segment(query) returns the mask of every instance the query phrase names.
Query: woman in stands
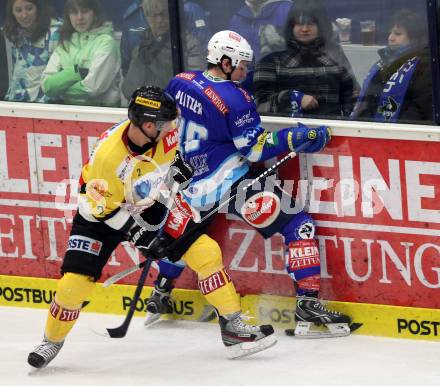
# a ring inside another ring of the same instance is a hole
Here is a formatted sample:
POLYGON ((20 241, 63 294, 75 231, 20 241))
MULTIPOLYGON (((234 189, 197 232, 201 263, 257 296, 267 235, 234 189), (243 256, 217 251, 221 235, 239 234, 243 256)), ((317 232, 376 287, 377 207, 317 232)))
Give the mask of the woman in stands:
POLYGON ((387 47, 380 49, 378 52, 381 59, 373 65, 364 81, 363 86, 352 115, 353 119, 368 118, 380 122, 415 121, 432 121, 432 93, 430 64, 427 41, 426 21, 419 15, 408 9, 401 9, 392 18, 387 47))
POLYGON ((342 49, 335 41, 331 23, 320 1, 296 1, 288 17, 285 31, 286 43, 286 50, 274 52, 261 59, 256 66, 254 77, 254 87, 256 103, 260 113, 278 113, 296 117, 308 115, 313 116, 340 117, 349 115, 352 111, 358 90, 358 86, 349 63, 342 49))
POLYGON ((112 106, 116 107, 120 105, 119 81, 120 65, 120 58, 118 46, 114 38, 112 24, 104 20, 102 9, 99 0, 68 0, 65 5, 64 12, 64 22, 61 29, 60 44, 51 56, 42 78, 42 87, 46 95, 61 103, 70 104, 102 106, 112 106))
POLYGON ((57 45, 60 37, 59 30, 61 23, 53 18, 47 0, 8 0, 6 8, 6 17, 4 29, 5 35, 11 44, 12 76, 9 83, 9 87, 4 99, 9 101, 32 102, 49 102, 48 98, 44 94, 40 87, 42 74, 52 53, 57 45))

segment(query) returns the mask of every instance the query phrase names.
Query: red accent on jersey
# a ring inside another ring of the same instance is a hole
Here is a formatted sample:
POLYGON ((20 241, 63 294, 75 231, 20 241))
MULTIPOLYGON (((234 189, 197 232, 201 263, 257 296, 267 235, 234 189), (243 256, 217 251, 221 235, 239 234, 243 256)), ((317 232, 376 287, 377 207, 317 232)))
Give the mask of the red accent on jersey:
POLYGON ((188 81, 192 81, 196 76, 196 74, 188 72, 184 72, 176 75, 177 78, 183 79, 188 81))
POLYGON ((178 140, 178 133, 177 129, 174 129, 174 130, 167 134, 163 139, 164 152, 165 154, 169 152, 169 151, 177 146, 178 140))
POLYGON ((229 111, 226 105, 221 97, 216 93, 212 87, 207 87, 207 88, 203 90, 204 94, 208 97, 217 109, 224 115, 226 115, 229 111))
POLYGON ((239 86, 238 88, 242 93, 247 101, 247 102, 251 102, 252 100, 252 99, 246 90, 245 90, 241 87, 239 86))
POLYGON ((288 270, 292 271, 296 271, 313 267, 317 267, 320 266, 320 259, 319 250, 315 239, 304 239, 290 242, 288 246, 287 262, 288 270))
POLYGON ((164 231, 171 236, 176 239, 181 236, 184 232, 188 223, 192 217, 192 213, 190 208, 188 204, 180 195, 176 195, 175 200, 174 199, 176 205, 170 212, 168 216, 167 221, 164 227, 164 231))
POLYGON ((230 282, 230 278, 228 274, 227 274, 225 270, 221 270, 214 273, 205 279, 199 280, 198 285, 200 290, 203 295, 207 295, 224 286, 229 282, 230 282))

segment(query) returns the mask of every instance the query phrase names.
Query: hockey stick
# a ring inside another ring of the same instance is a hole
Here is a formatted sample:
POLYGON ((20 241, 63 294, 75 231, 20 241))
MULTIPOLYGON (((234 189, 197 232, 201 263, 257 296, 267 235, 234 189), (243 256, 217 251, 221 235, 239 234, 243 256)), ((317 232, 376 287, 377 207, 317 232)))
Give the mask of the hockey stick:
MULTIPOLYGON (((282 165, 288 161, 296 157, 298 153, 304 150, 312 141, 308 141, 297 147, 296 152, 291 152, 266 170, 242 188, 243 192, 250 188, 251 186, 265 178, 276 170, 282 165)), ((220 205, 216 207, 205 215, 198 224, 180 238, 172 243, 169 248, 171 249, 179 242, 190 235, 204 225, 208 219, 226 205, 238 195, 238 191, 230 195, 228 199, 220 203, 220 205)), ((105 288, 117 282, 123 278, 135 272, 146 265, 146 261, 143 261, 116 274, 106 279, 102 285, 105 288)))
MULTIPOLYGON (((106 328, 106 335, 112 338, 121 338, 125 336, 127 332, 133 316, 136 309, 136 305, 139 299, 147 276, 153 260, 151 257, 147 257, 144 263, 145 264, 138 280, 134 294, 130 304, 130 306, 126 316, 122 324, 115 328, 106 328)), ((166 211, 164 217, 166 219, 173 204, 175 196, 178 190, 179 186, 178 182, 174 182, 171 191, 170 195, 166 204, 166 211)), ((163 232, 163 226, 162 226, 155 238, 159 237, 163 232)))

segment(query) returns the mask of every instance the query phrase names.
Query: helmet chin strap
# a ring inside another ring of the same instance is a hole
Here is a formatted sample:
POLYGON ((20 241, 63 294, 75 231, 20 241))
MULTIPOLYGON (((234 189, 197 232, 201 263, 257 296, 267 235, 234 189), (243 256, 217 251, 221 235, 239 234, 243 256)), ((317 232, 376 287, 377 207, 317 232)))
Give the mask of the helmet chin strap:
MULTIPOLYGON (((223 73, 226 75, 226 79, 228 80, 232 80, 231 79, 232 74, 236 68, 236 66, 232 66, 231 64, 232 71, 228 73, 223 69, 223 66, 222 61, 218 63, 218 65, 223 73)), ((223 60, 225 58, 230 59, 228 60, 232 63, 231 59, 225 55, 226 56, 223 56, 221 60, 223 60)))
POLYGON ((156 134, 155 137, 152 137, 146 133, 142 127, 142 125, 141 125, 137 127, 140 129, 140 130, 144 135, 146 137, 153 143, 156 143, 156 141, 159 135, 160 135, 160 131, 158 129, 156 134))

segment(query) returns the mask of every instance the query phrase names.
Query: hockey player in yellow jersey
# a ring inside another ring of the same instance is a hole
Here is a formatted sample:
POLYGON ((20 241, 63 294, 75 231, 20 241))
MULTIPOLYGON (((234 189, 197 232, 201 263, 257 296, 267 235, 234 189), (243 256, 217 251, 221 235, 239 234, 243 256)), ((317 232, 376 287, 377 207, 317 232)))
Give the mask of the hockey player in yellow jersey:
POLYGON ((88 161, 83 167, 80 180, 80 197, 78 210, 73 220, 72 227, 61 269, 63 276, 58 282, 55 296, 48 313, 43 340, 28 356, 28 363, 35 368, 45 367, 60 351, 68 334, 78 319, 83 302, 89 297, 111 254, 122 241, 130 240, 144 255, 157 259, 182 260, 197 273, 200 287, 206 299, 229 324, 221 330, 223 342, 232 353, 231 357, 246 356, 265 349, 275 344, 272 326, 251 326, 242 321, 240 302, 234 286, 223 265, 221 251, 217 243, 203 232, 191 219, 191 210, 182 198, 176 196, 174 208, 168 212, 163 204, 170 195, 169 186, 176 181, 183 189, 192 177, 192 168, 182 160, 177 149, 176 120, 180 119, 175 100, 161 89, 153 86, 144 86, 134 92, 129 103, 128 112, 129 119, 112 127, 101 135, 88 161), (190 232, 190 236, 182 238, 171 251, 164 246, 181 237, 184 232, 190 232), (163 222, 163 234, 160 238, 156 237, 163 222), (205 282, 214 283, 207 291, 205 282))

